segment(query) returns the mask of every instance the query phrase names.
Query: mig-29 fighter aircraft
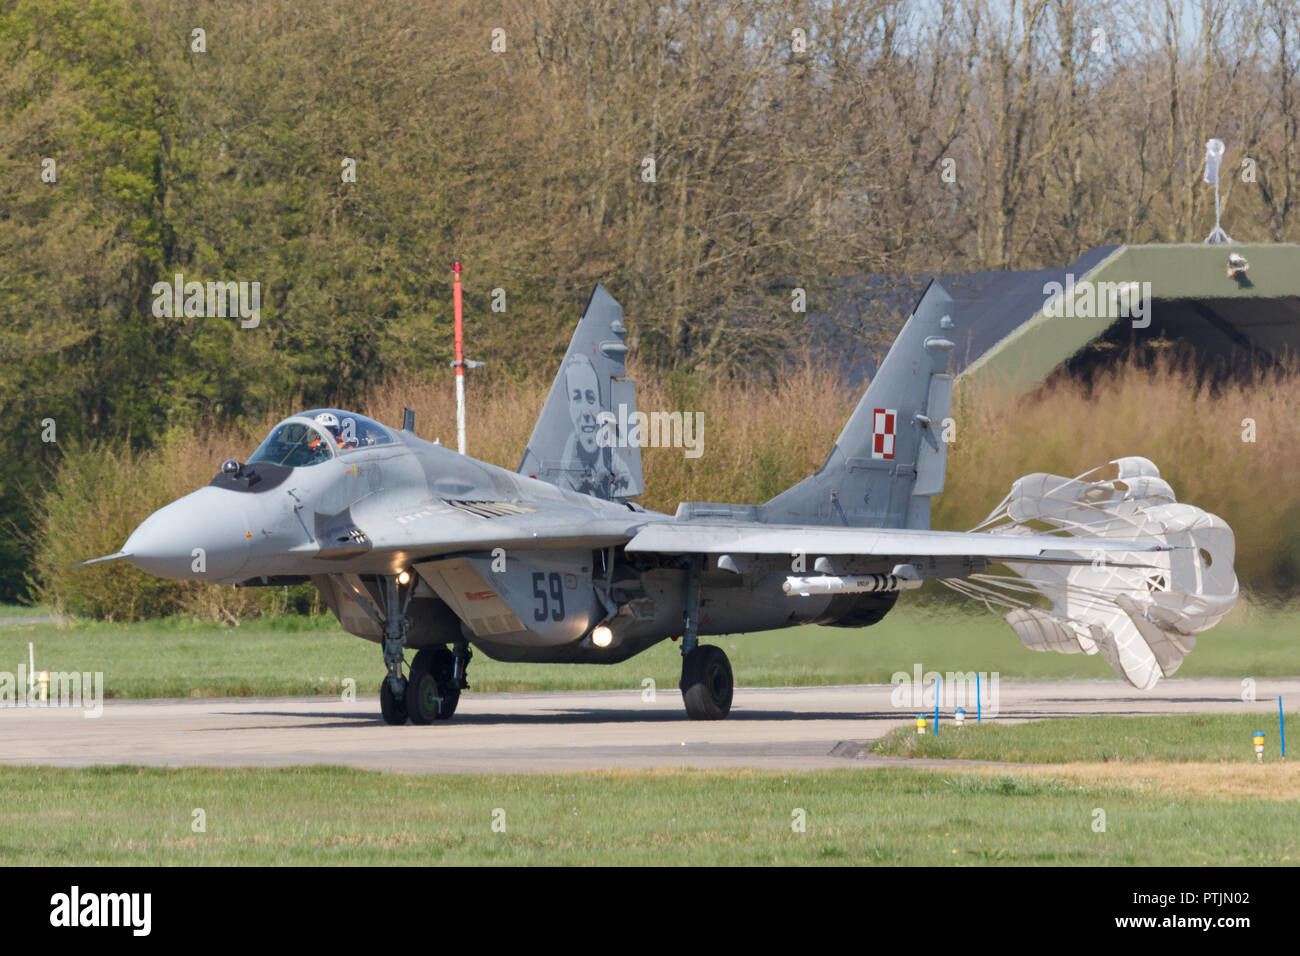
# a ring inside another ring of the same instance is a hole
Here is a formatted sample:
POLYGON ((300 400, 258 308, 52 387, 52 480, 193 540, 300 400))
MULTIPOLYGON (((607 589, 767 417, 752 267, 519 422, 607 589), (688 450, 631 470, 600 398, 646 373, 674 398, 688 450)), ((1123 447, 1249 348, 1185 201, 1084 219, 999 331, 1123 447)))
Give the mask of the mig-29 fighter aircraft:
POLYGON ((226 460, 211 483, 152 514, 135 530, 118 553, 84 563, 124 560, 158 577, 269 586, 311 581, 346 631, 381 645, 387 673, 379 692, 386 722, 427 724, 454 714, 474 647, 501 661, 616 663, 669 638, 681 638, 681 690, 691 719, 723 719, 731 707, 734 677, 726 654, 700 637, 812 624, 859 628, 879 623, 905 591, 933 577, 1012 610, 1006 618, 1025 643, 1036 649, 1103 654, 1125 679, 1144 688, 1175 669, 1200 632, 1219 620, 1236 597, 1232 533, 1221 520, 1175 499, 1146 458, 1118 458, 1115 479, 1032 475, 1020 480, 982 533, 930 531, 930 498, 943 490, 947 445, 941 433, 950 411, 951 299, 933 282, 922 296, 820 470, 764 504, 682 503, 674 516, 647 510, 632 501, 642 490, 640 450, 645 424, 626 373, 622 309, 604 288, 596 286, 515 473, 416 437, 410 411, 398 430, 344 409, 313 409, 281 421, 245 462, 226 460), (991 563, 1010 567, 1016 576, 985 574, 991 563))

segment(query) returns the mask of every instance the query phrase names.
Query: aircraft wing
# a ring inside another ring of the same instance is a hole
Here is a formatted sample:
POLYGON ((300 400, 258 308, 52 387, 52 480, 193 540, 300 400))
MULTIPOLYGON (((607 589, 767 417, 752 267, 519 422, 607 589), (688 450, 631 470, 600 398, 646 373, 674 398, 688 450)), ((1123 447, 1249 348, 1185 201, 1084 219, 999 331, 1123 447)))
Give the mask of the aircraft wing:
POLYGON ((1099 553, 1155 552, 1168 549, 1152 543, 1043 534, 1002 534, 848 527, 710 523, 692 521, 688 523, 661 522, 643 526, 624 548, 631 552, 727 554, 802 554, 866 557, 932 558, 983 558, 989 561, 1035 562, 1057 564, 1091 564, 1099 553))
POLYGON ((397 551, 424 555, 499 547, 510 549, 543 549, 555 547, 604 547, 626 543, 644 522, 646 515, 632 512, 610 515, 579 508, 562 506, 522 511, 503 511, 512 506, 499 502, 453 502, 437 501, 406 515, 394 516, 374 512, 349 515, 345 523, 300 548, 305 555, 337 541, 345 547, 353 523, 364 531, 376 553, 397 551))

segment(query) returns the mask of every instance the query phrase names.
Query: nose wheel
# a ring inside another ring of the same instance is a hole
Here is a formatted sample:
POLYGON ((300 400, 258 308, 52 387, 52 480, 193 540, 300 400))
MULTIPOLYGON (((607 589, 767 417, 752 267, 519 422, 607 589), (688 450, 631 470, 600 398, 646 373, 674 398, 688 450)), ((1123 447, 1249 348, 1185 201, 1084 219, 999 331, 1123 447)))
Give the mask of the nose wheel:
POLYGON ((381 684, 380 691, 381 713, 385 723, 392 725, 404 725, 407 721, 408 717, 405 698, 399 698, 395 696, 389 679, 385 678, 381 684))
POLYGON ((406 694, 407 708, 412 724, 427 725, 436 720, 445 720, 453 715, 459 700, 460 688, 456 675, 457 669, 457 659, 447 647, 427 647, 418 651, 411 665, 406 694))

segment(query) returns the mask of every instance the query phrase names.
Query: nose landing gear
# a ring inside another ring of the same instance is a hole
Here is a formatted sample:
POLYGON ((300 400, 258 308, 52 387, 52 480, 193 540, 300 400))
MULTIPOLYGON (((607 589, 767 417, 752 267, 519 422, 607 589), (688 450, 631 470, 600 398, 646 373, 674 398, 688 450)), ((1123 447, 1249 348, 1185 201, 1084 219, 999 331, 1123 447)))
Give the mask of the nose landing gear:
POLYGON ((408 711, 412 724, 426 725, 436 720, 449 719, 456 710, 463 681, 464 668, 457 655, 444 646, 422 648, 416 655, 412 663, 408 680, 408 711))
POLYGON ((391 725, 401 725, 407 722, 408 717, 405 697, 398 697, 394 694, 389 679, 385 678, 381 683, 380 692, 381 714, 385 722, 391 725))
POLYGON ((408 718, 409 703, 408 696, 409 682, 402 672, 409 621, 407 614, 411 588, 401 588, 405 593, 399 595, 399 584, 396 576, 388 575, 383 578, 383 622, 384 635, 382 645, 387 674, 380 688, 381 712, 386 724, 404 724, 408 718))
POLYGON ((396 576, 384 576, 381 582, 382 607, 371 606, 358 578, 349 583, 359 604, 381 626, 383 655, 387 673, 380 687, 381 716, 389 725, 404 725, 408 720, 417 726, 451 718, 456 710, 461 691, 469 687, 465 672, 472 653, 467 642, 457 642, 453 649, 436 645, 421 648, 415 655, 407 673, 403 674, 410 621, 407 612, 413 587, 400 582, 396 576))

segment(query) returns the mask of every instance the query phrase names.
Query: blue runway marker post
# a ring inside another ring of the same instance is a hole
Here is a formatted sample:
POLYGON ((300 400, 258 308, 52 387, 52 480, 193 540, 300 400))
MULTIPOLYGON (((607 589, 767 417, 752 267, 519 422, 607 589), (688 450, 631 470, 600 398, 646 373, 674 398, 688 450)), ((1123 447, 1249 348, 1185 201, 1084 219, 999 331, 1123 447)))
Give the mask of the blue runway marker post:
POLYGON ((939 708, 941 681, 941 676, 936 675, 936 680, 935 687, 936 695, 934 717, 934 733, 937 737, 939 730, 939 708))
POLYGON ((977 698, 977 723, 982 722, 982 707, 980 683, 980 676, 979 672, 976 672, 977 698))
POLYGON ((1279 731, 1281 754, 1281 758, 1285 760, 1286 753, 1285 738, 1283 708, 1282 698, 1279 694, 1278 699, 1279 731))

